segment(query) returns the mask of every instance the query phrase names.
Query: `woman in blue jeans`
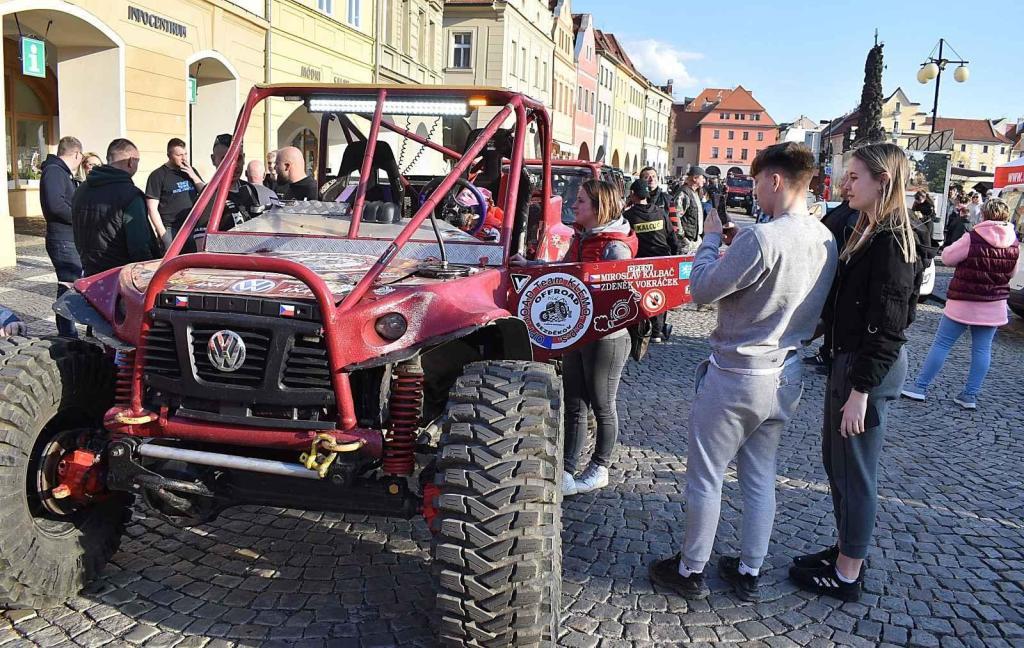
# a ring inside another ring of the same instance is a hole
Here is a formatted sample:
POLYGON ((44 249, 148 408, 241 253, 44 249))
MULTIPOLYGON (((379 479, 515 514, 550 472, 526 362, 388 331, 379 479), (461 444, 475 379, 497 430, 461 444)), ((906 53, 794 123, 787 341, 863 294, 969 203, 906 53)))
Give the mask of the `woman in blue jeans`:
POLYGON ((990 365, 992 344, 997 328, 1007 323, 1007 299, 1009 295, 1009 284, 1019 260, 1019 243, 1011 224, 1008 205, 1000 199, 990 199, 982 208, 982 221, 970 232, 945 248, 942 254, 943 263, 956 269, 948 290, 945 308, 935 338, 919 374, 913 384, 902 391, 902 396, 919 401, 926 400, 929 387, 942 368, 953 346, 968 329, 971 333, 971 361, 966 386, 953 400, 964 409, 973 410, 977 405, 977 398, 990 365))

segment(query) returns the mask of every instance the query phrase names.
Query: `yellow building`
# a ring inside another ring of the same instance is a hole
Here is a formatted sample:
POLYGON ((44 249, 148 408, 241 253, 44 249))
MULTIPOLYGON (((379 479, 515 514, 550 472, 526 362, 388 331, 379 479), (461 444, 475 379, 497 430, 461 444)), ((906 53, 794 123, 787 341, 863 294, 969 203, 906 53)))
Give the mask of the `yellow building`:
MULTIPOLYGON (((274 83, 372 83, 375 79, 375 3, 371 0, 271 0, 270 66, 267 81, 274 83)), ((266 129, 270 134, 270 149, 295 146, 304 152, 308 171, 313 172, 321 143, 319 119, 301 106, 276 98, 270 100, 270 109, 266 129)), ((339 163, 345 142, 338 127, 329 134, 329 166, 339 163)))
POLYGON ((1009 162, 1012 158, 1013 143, 994 128, 992 122, 986 119, 960 119, 939 117, 936 131, 953 131, 952 158, 952 165, 956 174, 956 169, 967 169, 994 175, 995 167, 1009 162))
MULTIPOLYGON (((9 189, 0 195, 0 266, 14 265, 13 217, 40 215, 38 191, 39 164, 63 136, 78 136, 87 150, 104 154, 110 140, 127 136, 140 148, 141 160, 136 182, 143 186, 150 171, 166 161, 166 141, 175 136, 191 143, 191 157, 199 173, 208 179, 211 171, 209 156, 214 134, 231 130, 242 101, 253 84, 262 82, 267 27, 264 0, 142 0, 0 0, 4 39, 2 50, 5 92, 0 97, 5 117, 6 141, 0 159, 7 169, 9 189), (25 75, 19 55, 19 33, 45 41, 45 77, 25 75), (196 79, 195 103, 190 103, 189 76, 196 79)), ((262 133, 255 133, 247 144, 255 150, 263 147, 262 133)))
POLYGON ((552 39, 554 43, 553 69, 551 99, 553 151, 557 157, 572 158, 576 156, 573 125, 575 117, 577 74, 574 52, 573 23, 570 0, 556 0, 552 10, 554 17, 552 39))
POLYGON ((905 94, 901 88, 897 88, 883 103, 881 117, 881 124, 886 133, 888 140, 902 148, 906 148, 911 137, 930 133, 930 125, 926 124, 928 117, 926 113, 920 110, 920 104, 912 102, 905 94))
POLYGON ((612 166, 621 168, 627 173, 636 175, 642 167, 644 119, 647 89, 650 85, 646 78, 636 69, 622 45, 612 33, 595 30, 595 42, 602 67, 614 68, 614 79, 612 83, 611 107, 610 152, 608 159, 612 166))

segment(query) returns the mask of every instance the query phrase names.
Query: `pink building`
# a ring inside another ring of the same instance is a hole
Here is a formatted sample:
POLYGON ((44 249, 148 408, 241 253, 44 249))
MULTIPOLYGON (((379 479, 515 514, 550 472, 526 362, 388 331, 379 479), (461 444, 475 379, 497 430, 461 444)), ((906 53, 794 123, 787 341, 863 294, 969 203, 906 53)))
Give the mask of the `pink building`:
POLYGON ((594 22, 591 14, 573 14, 573 25, 575 41, 574 55, 577 71, 576 108, 574 126, 574 145, 576 158, 583 160, 591 160, 595 150, 595 117, 597 98, 599 64, 596 51, 594 22))

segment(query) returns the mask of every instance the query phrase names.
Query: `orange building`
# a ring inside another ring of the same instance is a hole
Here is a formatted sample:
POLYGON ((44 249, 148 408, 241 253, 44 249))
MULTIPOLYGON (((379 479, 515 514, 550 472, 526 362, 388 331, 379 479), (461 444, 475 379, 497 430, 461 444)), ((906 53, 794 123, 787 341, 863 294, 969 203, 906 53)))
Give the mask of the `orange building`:
POLYGON ((699 145, 698 162, 710 174, 726 175, 730 173, 748 174, 751 163, 758 151, 777 142, 778 131, 777 124, 750 92, 740 85, 733 89, 706 89, 684 107, 685 112, 699 112, 705 115, 696 123, 699 130, 699 145))

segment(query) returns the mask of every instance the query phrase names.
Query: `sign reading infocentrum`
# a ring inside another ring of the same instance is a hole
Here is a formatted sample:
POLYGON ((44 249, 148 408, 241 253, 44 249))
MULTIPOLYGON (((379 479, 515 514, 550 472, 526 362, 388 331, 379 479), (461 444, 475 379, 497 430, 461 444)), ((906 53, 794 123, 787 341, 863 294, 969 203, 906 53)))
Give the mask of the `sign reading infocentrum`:
POLYGON ((181 38, 187 38, 187 28, 184 24, 177 23, 168 19, 135 7, 128 5, 128 19, 181 38))

